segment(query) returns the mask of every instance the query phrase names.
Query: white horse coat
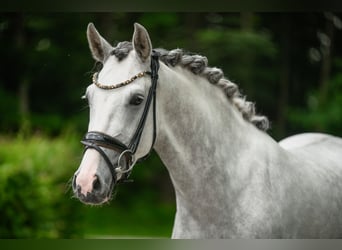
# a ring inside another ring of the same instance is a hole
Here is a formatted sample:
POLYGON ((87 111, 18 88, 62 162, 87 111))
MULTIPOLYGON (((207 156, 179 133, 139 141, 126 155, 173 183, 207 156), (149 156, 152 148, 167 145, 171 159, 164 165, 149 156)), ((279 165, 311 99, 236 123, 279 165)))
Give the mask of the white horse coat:
MULTIPOLYGON (((239 93, 236 85, 225 79, 219 69, 207 67, 207 58, 197 55, 185 55, 178 49, 170 51, 160 50, 160 65, 156 101, 157 136, 154 148, 169 171, 175 191, 177 208, 172 238, 342 238, 342 139, 322 134, 303 134, 288 138, 278 143, 262 130, 269 126, 266 118, 255 114, 254 106, 244 100, 239 93)), ((93 84, 88 87, 87 96, 90 106, 90 117, 89 130, 102 132, 127 142, 132 135, 141 114, 142 107, 129 105, 130 98, 137 93, 146 97, 146 93, 152 82, 147 76, 115 90, 105 90, 98 88, 93 84)), ((91 23, 88 27, 88 38, 93 57, 104 65, 98 76, 98 81, 104 84, 120 83, 141 71, 149 70, 152 45, 147 31, 141 25, 136 24, 131 44, 121 43, 115 49, 99 35, 91 23)), ((102 203, 108 201, 112 188, 112 179, 106 163, 96 150, 89 149, 85 153, 80 166, 75 174, 73 186, 76 196, 86 203, 102 203)), ((152 115, 150 110, 136 157, 140 157, 148 152, 151 145, 152 125, 152 115)), ((107 156, 115 162, 118 157, 118 153, 106 149, 107 156)))

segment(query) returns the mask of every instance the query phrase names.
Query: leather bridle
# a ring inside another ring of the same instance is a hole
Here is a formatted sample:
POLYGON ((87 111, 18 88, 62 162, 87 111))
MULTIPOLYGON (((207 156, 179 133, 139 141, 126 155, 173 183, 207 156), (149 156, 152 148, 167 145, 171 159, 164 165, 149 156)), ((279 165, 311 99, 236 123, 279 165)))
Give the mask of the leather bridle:
POLYGON ((144 109, 136 130, 129 144, 127 145, 119 140, 104 133, 95 131, 91 131, 87 132, 81 142, 85 147, 85 152, 88 148, 97 150, 105 161, 112 175, 113 181, 113 185, 119 182, 126 181, 130 174, 135 163, 145 160, 150 154, 153 148, 156 138, 156 91, 158 79, 159 61, 159 53, 153 50, 152 52, 151 59, 150 71, 145 71, 118 85, 108 87, 101 87, 107 85, 102 85, 93 80, 96 86, 103 89, 112 89, 124 86, 138 78, 149 74, 151 78, 151 86, 149 90, 144 109), (152 143, 149 152, 144 156, 136 160, 135 158, 135 154, 139 145, 140 141, 152 101, 153 101, 153 132, 152 143), (117 162, 117 166, 114 165, 102 148, 106 148, 118 152, 119 156, 117 162), (121 164, 124 156, 126 161, 123 167, 121 164), (117 180, 117 174, 122 174, 119 180, 117 180))

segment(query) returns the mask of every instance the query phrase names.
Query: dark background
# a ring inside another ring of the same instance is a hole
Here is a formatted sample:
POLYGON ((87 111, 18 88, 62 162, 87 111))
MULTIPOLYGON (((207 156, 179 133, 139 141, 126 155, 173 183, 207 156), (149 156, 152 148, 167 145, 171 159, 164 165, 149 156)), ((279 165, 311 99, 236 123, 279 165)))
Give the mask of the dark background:
POLYGON ((131 39, 134 22, 139 22, 148 28, 154 47, 170 49, 178 47, 207 56, 210 65, 222 68, 227 78, 237 83, 250 100, 255 101, 260 112, 268 116, 272 122, 271 134, 278 139, 293 133, 309 130, 328 132, 341 135, 341 117, 338 112, 339 85, 341 68, 341 24, 340 13, 261 13, 243 12, 239 13, 88 13, 59 13, 37 14, 6 13, 0 15, 0 35, 2 66, 0 70, 0 106, 1 116, 0 127, 3 132, 15 133, 22 128, 24 120, 32 131, 40 131, 57 136, 67 124, 85 132, 87 121, 87 112, 83 110, 84 104, 80 98, 90 81, 91 72, 94 68, 94 62, 90 56, 85 34, 87 23, 92 21, 103 36, 114 45, 119 41, 131 39))

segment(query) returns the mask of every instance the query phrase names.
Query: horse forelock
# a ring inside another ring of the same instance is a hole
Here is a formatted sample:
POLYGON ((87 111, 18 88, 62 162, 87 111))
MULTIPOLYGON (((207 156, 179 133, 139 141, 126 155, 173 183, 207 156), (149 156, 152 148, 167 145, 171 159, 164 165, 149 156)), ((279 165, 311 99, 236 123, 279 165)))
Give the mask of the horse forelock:
MULTIPOLYGON (((205 56, 189 53, 179 48, 171 50, 162 49, 157 47, 156 51, 160 54, 160 60, 169 67, 181 66, 191 71, 193 74, 203 76, 212 84, 216 85, 222 89, 228 98, 236 107, 241 113, 244 119, 250 122, 260 129, 264 131, 269 128, 269 122, 267 117, 256 114, 255 107, 255 103, 246 101, 246 97, 241 94, 237 85, 224 77, 223 71, 217 67, 208 67, 208 60, 205 56)), ((129 53, 133 50, 133 46, 131 42, 125 41, 118 43, 111 53, 113 55, 120 61, 127 57, 129 53)))
POLYGON ((123 42, 119 42, 116 47, 112 50, 111 55, 112 55, 116 56, 119 61, 127 57, 130 51, 133 50, 133 46, 131 42, 125 41, 123 42))

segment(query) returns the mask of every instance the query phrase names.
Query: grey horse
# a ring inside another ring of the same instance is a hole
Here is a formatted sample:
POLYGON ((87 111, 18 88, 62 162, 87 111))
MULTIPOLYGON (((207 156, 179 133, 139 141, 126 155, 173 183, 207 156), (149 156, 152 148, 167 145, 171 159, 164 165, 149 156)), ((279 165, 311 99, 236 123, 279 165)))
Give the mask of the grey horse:
MULTIPOLYGON (((131 157, 140 158, 147 154, 152 146, 160 157, 169 172, 175 190, 177 210, 171 238, 342 238, 342 142, 340 138, 325 134, 307 133, 290 137, 278 143, 265 132, 268 127, 267 117, 256 115, 254 104, 245 100, 239 91, 237 85, 225 78, 219 68, 208 67, 207 57, 186 54, 180 49, 169 50, 157 49, 160 67, 158 71, 159 78, 154 98, 156 103, 155 111, 150 105, 138 146, 131 157)), ((98 32, 92 23, 88 25, 87 35, 90 48, 94 59, 103 64, 102 70, 97 74, 93 84, 88 87, 86 93, 90 109, 89 130, 109 136, 103 138, 114 138, 126 146, 134 134, 146 106, 148 92, 151 87, 151 79, 146 72, 150 72, 152 44, 148 33, 144 27, 135 23, 132 42, 122 42, 113 48, 98 32)), ((73 188, 76 196, 83 202, 90 204, 101 204, 109 201, 114 184, 108 161, 113 162, 116 180, 122 179, 126 173, 120 164, 122 153, 109 149, 102 144, 96 150, 94 145, 86 150, 79 168, 74 175, 73 188)), ((130 172, 134 165, 134 161, 129 167, 130 172)))

